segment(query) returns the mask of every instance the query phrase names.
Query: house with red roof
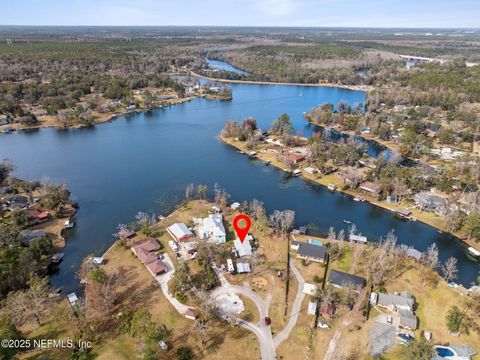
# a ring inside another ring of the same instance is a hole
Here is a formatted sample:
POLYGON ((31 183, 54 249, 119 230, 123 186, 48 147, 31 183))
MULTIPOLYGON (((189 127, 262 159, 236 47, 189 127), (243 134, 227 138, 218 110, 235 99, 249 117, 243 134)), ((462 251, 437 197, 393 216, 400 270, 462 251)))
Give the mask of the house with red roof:
POLYGON ((153 276, 156 276, 166 272, 167 271, 167 267, 165 263, 161 260, 158 259, 154 261, 147 264, 146 265, 147 268, 153 276))

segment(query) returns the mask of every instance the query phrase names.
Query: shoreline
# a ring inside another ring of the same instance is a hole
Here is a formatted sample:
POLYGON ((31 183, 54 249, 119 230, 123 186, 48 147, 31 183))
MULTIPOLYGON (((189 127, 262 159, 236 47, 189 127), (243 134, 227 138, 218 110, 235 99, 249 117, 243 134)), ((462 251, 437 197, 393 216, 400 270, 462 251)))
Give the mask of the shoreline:
MULTIPOLYGON (((468 246, 479 247, 480 244, 471 239, 466 239, 462 234, 449 231, 441 225, 425 217, 431 213, 426 213, 417 209, 410 209, 417 220, 433 228, 452 236, 467 248, 468 246)), ((377 206, 389 211, 394 214, 396 209, 406 208, 406 206, 398 206, 373 199, 367 195, 358 193, 351 190, 344 190, 338 188, 334 191, 346 195, 353 197, 357 197, 360 196, 364 198, 366 203, 377 206)), ((330 184, 333 177, 332 174, 327 175, 317 179, 314 175, 308 176, 302 171, 298 177, 313 182, 318 185, 326 187, 330 184)), ((257 152, 256 157, 263 162, 270 161, 270 165, 274 166, 278 169, 287 172, 291 172, 286 166, 282 166, 278 161, 273 161, 265 158, 262 154, 257 152)), ((220 135, 218 137, 223 143, 243 152, 249 152, 245 148, 237 144, 233 141, 225 138, 220 135)), ((439 220, 443 222, 440 218, 439 220)))
POLYGON ((321 87, 340 88, 355 91, 359 91, 368 92, 373 90, 373 87, 366 85, 348 85, 329 83, 320 83, 316 84, 308 83, 277 82, 264 81, 244 80, 235 80, 215 78, 208 77, 194 72, 195 71, 190 71, 192 76, 208 80, 213 81, 224 83, 250 84, 255 85, 270 85, 293 86, 316 87, 321 87))
MULTIPOLYGON (((204 96, 192 96, 194 97, 180 98, 173 102, 166 105, 161 105, 157 106, 147 109, 138 109, 131 111, 123 111, 119 113, 115 113, 109 114, 94 120, 90 126, 86 126, 81 124, 72 124, 66 127, 59 124, 51 123, 47 121, 42 122, 40 119, 38 124, 31 126, 22 126, 18 123, 3 125, 0 126, 0 130, 7 128, 13 128, 17 131, 23 131, 34 130, 43 128, 62 129, 74 129, 91 128, 114 121, 119 117, 122 116, 145 112, 159 109, 188 102, 204 96)), ((211 100, 217 100, 216 98, 211 100)))
MULTIPOLYGON (((374 135, 369 136, 365 134, 357 134, 352 130, 341 130, 337 128, 330 126, 313 122, 309 118, 305 118, 309 124, 320 127, 325 130, 327 129, 336 131, 341 134, 347 135, 351 137, 358 137, 363 139, 367 141, 373 141, 382 146, 383 146, 393 152, 398 152, 398 147, 396 146, 390 141, 383 140, 374 135)), ((413 160, 415 159, 407 158, 413 160)))

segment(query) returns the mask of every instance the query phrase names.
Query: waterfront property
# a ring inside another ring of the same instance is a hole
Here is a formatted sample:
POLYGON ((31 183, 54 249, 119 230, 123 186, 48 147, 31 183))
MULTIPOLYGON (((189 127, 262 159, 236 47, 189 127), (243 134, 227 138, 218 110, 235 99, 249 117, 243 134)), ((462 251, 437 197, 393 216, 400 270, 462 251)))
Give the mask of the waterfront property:
POLYGON ((418 207, 423 211, 434 212, 438 214, 444 214, 446 210, 446 199, 445 197, 431 191, 423 191, 415 194, 413 198, 418 207))
POLYGON ((41 238, 45 238, 47 235, 45 231, 41 230, 23 230, 20 234, 20 236, 21 240, 24 245, 28 245, 33 241, 41 238))
POLYGON ((185 224, 181 223, 175 223, 167 228, 168 233, 172 236, 175 241, 180 242, 185 241, 193 237, 193 233, 188 228, 185 224))
POLYGON ((316 245, 308 243, 296 242, 296 244, 292 244, 295 249, 296 246, 297 252, 297 257, 303 259, 318 262, 322 263, 327 261, 328 255, 326 250, 324 246, 316 245))
POLYGON ((362 277, 340 271, 336 270, 331 270, 328 277, 328 284, 338 288, 342 288, 347 287, 358 292, 362 290, 362 289, 366 284, 366 279, 362 277))
POLYGON ((376 197, 378 197, 379 196, 382 189, 382 185, 380 184, 374 183, 370 181, 364 181, 359 185, 359 189, 366 193, 367 193, 376 197))
POLYGON ((253 240, 253 236, 249 234, 244 240, 243 242, 239 241, 241 240, 237 238, 234 240, 234 248, 236 253, 238 257, 244 257, 249 256, 251 255, 253 250, 252 249, 251 241, 253 240))
POLYGON ((213 242, 218 244, 222 244, 226 242, 226 232, 223 223, 223 216, 219 213, 214 214, 210 214, 207 218, 194 218, 193 221, 195 224, 195 231, 200 239, 207 239, 213 242))
POLYGON ((377 302, 372 305, 377 305, 385 308, 391 311, 404 310, 413 311, 414 299, 408 294, 409 293, 405 291, 400 293, 378 293, 377 302))
MULTIPOLYGON (((306 137, 316 129, 305 122, 302 113, 322 102, 336 103, 342 98, 351 104, 358 102, 365 103, 365 93, 336 88, 231 84, 234 95, 233 101, 219 103, 201 99, 167 108, 119 116, 116 120, 91 129, 70 129, 66 131, 47 128, 5 136, 1 138, 3 154, 15 163, 17 176, 28 179, 38 179, 46 174, 54 180, 66 182, 80 204, 90 204, 87 211, 80 210, 76 216, 77 229, 70 234, 64 251, 65 255, 58 272, 51 276, 53 287, 63 286, 66 292, 76 290, 78 284, 74 275, 81 260, 89 254, 104 251, 111 246, 111 235, 120 220, 132 218, 139 209, 149 209, 164 214, 171 212, 178 200, 184 197, 184 189, 191 181, 211 186, 217 182, 236 199, 260 199, 272 209, 293 209, 296 213, 296 225, 313 223, 325 231, 331 226, 341 227, 344 217, 356 224, 372 242, 394 229, 399 242, 424 251, 432 243, 437 243, 442 263, 452 256, 458 258, 459 276, 457 282, 467 285, 476 280, 479 264, 468 259, 464 247, 447 233, 439 234, 435 229, 421 223, 403 222, 392 218, 392 213, 365 203, 356 203, 339 193, 331 193, 321 187, 299 178, 287 178, 277 169, 239 155, 236 151, 215 139, 226 119, 251 116, 257 119, 257 127, 266 128, 271 125, 272 114, 289 113, 295 130, 303 130, 306 137), (147 161, 137 161, 142 154, 160 154, 147 161), (135 163, 136 171, 125 171, 123 163, 135 163), (135 189, 135 194, 126 199, 117 195, 129 193, 130 189, 135 189), (98 201, 109 206, 90 206, 98 201), (197 123, 201 115, 202 126, 192 126, 197 123), (36 156, 32 159, 31 148, 36 150, 36 156), (178 137, 182 137, 182 147, 178 146, 178 137), (113 177, 123 181, 112 182, 113 177), (297 97, 301 90, 304 96, 297 97)), ((368 141, 369 155, 376 156, 386 149, 368 141)))
POLYGON ((131 249, 134 254, 139 258, 153 276, 156 276, 163 273, 167 271, 167 266, 163 261, 159 259, 157 252, 160 248, 159 243, 153 238, 149 238, 149 239, 139 242, 132 244, 131 249))

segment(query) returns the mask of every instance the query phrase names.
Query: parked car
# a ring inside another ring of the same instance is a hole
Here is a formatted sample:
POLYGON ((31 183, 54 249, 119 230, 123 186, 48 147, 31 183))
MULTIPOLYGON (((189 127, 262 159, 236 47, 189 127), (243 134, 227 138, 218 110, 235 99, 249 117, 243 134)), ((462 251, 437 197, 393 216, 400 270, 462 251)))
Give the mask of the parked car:
POLYGON ((409 342, 413 340, 414 338, 413 336, 407 333, 400 333, 396 336, 402 341, 409 342))
POLYGON ((172 240, 171 239, 168 243, 172 250, 174 251, 178 251, 178 247, 176 243, 172 240))
POLYGON ((329 328, 329 325, 321 321, 319 321, 318 320, 317 325, 318 328, 327 329, 329 328))
POLYGON ((392 324, 393 322, 393 317, 389 316, 387 318, 387 323, 392 324))
POLYGON ((271 325, 271 321, 270 317, 265 317, 264 319, 264 323, 266 326, 270 326, 271 325))

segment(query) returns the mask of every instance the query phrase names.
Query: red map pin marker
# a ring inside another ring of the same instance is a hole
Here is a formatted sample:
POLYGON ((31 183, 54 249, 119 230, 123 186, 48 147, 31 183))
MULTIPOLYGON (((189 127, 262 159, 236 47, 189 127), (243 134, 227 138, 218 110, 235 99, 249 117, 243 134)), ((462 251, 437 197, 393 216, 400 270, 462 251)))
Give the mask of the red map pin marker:
POLYGON ((233 226, 236 232, 238 237, 242 244, 245 239, 251 226, 251 221, 249 217, 247 215, 243 214, 239 214, 234 218, 233 222, 233 226), (245 227, 241 228, 238 223, 243 219, 246 223, 245 227))

